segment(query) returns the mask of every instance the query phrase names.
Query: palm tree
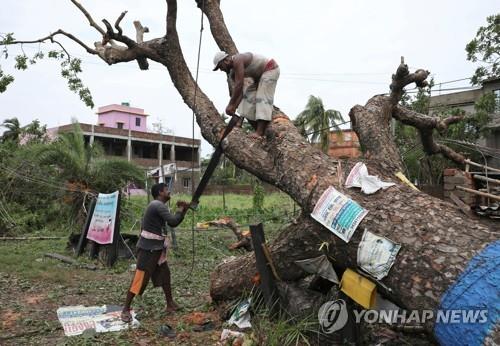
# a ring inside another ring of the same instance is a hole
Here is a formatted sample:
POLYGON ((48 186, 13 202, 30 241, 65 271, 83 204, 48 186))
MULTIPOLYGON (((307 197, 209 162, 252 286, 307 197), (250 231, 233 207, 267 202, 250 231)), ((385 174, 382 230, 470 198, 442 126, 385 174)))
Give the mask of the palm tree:
POLYGON ((340 112, 332 109, 325 110, 323 102, 320 98, 311 95, 304 110, 297 117, 294 122, 295 126, 298 128, 302 135, 309 139, 311 143, 318 143, 318 139, 323 152, 328 153, 328 151, 330 140, 330 133, 332 129, 339 131, 341 131, 337 123, 344 121, 340 112))
POLYGON ((15 118, 5 119, 3 122, 0 126, 6 128, 6 129, 3 133, 3 134, 0 138, 2 142, 3 142, 9 141, 18 142, 20 136, 22 131, 20 124, 18 119, 14 117, 15 118))
POLYGON ((73 131, 59 134, 57 140, 41 147, 38 152, 38 157, 40 164, 54 166, 59 173, 59 177, 63 180, 68 190, 76 192, 66 194, 65 201, 72 205, 75 216, 80 216, 79 211, 85 198, 85 192, 94 192, 109 193, 122 188, 131 182, 142 185, 144 172, 136 165, 121 159, 110 159, 104 157, 104 152, 101 146, 97 144, 86 146, 83 134, 78 123, 74 123, 73 131))

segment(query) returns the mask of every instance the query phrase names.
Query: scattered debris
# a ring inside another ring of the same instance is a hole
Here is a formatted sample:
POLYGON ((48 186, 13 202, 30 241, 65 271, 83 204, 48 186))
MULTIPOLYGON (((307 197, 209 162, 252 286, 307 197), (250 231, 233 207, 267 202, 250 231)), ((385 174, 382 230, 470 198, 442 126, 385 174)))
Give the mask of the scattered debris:
POLYGON ((379 280, 388 275, 390 269, 394 263, 397 254, 402 246, 384 237, 378 236, 367 230, 366 229, 358 246, 357 261, 359 267, 374 277, 379 280))
POLYGON ((228 321, 229 325, 235 324, 238 328, 242 329, 247 328, 251 328, 249 308, 251 303, 251 298, 247 298, 238 305, 228 321))
POLYGON ((13 240, 23 241, 26 240, 51 240, 62 239, 66 237, 48 236, 37 236, 35 237, 0 237, 0 241, 13 240))
POLYGON ((126 323, 121 321, 120 314, 122 309, 120 306, 110 305, 96 306, 86 307, 82 305, 74 306, 60 307, 57 311, 57 315, 60 322, 63 327, 66 336, 72 336, 79 335, 90 329, 98 333, 124 330, 130 327, 134 328, 138 326, 139 322, 135 318, 135 312, 131 311, 132 317, 133 319, 131 323, 126 323))
POLYGON ((244 335, 244 333, 239 332, 230 330, 228 329, 223 329, 220 340, 222 342, 226 342, 231 340, 232 339, 239 339, 239 338, 243 339, 244 335))
POLYGON ((339 279, 326 255, 321 255, 321 256, 314 258, 307 259, 295 261, 298 266, 308 273, 312 274, 316 274, 320 276, 325 279, 337 284, 339 283, 339 279))
POLYGON ((420 191, 414 184, 409 181, 405 175, 401 172, 398 172, 394 175, 397 177, 405 184, 414 190, 419 191, 420 191))
POLYGON ((385 189, 395 185, 395 183, 389 182, 384 182, 379 179, 378 176, 369 175, 368 170, 365 164, 359 161, 351 170, 346 180, 345 185, 350 188, 353 187, 359 187, 366 194, 372 194, 381 189, 385 189))
POLYGON ((492 219, 500 219, 500 205, 497 203, 493 203, 489 206, 484 206, 480 205, 475 208, 476 215, 477 214, 481 216, 487 216, 491 218, 492 219))
POLYGON ((175 331, 170 325, 166 324, 165 325, 161 325, 159 329, 159 334, 162 336, 167 337, 172 339, 176 337, 176 333, 175 331))
POLYGON ((87 264, 79 262, 72 258, 67 256, 62 255, 55 253, 45 253, 44 256, 51 258, 57 259, 63 262, 74 265, 81 268, 92 270, 96 270, 97 268, 95 265, 91 264, 87 264))
POLYGON ((370 309, 374 307, 376 302, 376 286, 373 282, 352 270, 347 268, 342 277, 341 282, 341 291, 351 298, 366 309, 370 309))
POLYGON ((331 186, 326 190, 322 195, 316 204, 312 213, 311 212, 311 217, 330 230, 340 238, 346 242, 349 242, 358 225, 367 214, 369 211, 363 208, 356 202, 341 193, 331 186))
POLYGON ((231 250, 235 250, 239 248, 244 248, 248 251, 252 251, 252 247, 251 236, 250 231, 248 230, 241 231, 238 224, 232 218, 228 217, 223 217, 218 220, 208 221, 207 225, 231 229, 239 241, 230 245, 229 248, 231 250))

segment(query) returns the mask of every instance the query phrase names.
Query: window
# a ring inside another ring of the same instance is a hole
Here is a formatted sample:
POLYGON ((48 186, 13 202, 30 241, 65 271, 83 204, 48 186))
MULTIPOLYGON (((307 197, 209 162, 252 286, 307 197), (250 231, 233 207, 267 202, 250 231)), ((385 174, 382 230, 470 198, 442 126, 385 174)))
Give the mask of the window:
POLYGON ((347 141, 351 141, 352 139, 352 134, 350 133, 344 133, 344 140, 347 141))
POLYGON ((141 119, 140 117, 136 117, 135 119, 135 123, 136 127, 140 127, 141 125, 141 119))
POLYGON ((498 90, 494 90, 493 92, 495 99, 495 111, 500 111, 500 89, 496 89, 498 90))
POLYGON ((115 123, 117 124, 117 128, 119 129, 123 129, 124 123, 120 122, 115 123))
POLYGON ((185 188, 189 188, 190 186, 190 178, 183 178, 183 187, 185 188))

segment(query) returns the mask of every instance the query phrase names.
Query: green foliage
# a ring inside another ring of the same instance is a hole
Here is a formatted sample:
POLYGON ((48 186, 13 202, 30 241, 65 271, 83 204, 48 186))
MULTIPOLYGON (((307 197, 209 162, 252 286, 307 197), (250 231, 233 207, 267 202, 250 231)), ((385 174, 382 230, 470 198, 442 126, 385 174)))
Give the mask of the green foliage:
POLYGON ((344 121, 340 112, 332 109, 325 110, 322 99, 311 95, 306 105, 306 108, 298 115, 294 121, 295 126, 299 129, 299 131, 304 137, 308 137, 307 133, 313 132, 310 137, 310 142, 315 143, 319 142, 323 152, 327 153, 329 148, 331 128, 340 132, 340 128, 336 123, 344 121))
POLYGON ((487 17, 487 25, 479 28, 476 34, 476 37, 467 44, 465 49, 467 53, 467 60, 474 62, 480 62, 486 64, 477 68, 471 81, 473 85, 479 85, 486 79, 500 76, 500 14, 497 14, 487 17))
POLYGON ((4 73, 0 66, 0 93, 1 93, 5 92, 9 84, 10 84, 14 81, 14 77, 10 75, 4 73))
POLYGON ((82 132, 76 123, 73 132, 60 134, 57 140, 50 143, 46 143, 45 128, 36 120, 21 129, 18 120, 14 118, 8 122, 12 136, 17 133, 16 140, 3 140, 0 144, 0 185, 3 187, 0 194, 0 233, 7 231, 16 233, 47 227, 54 223, 76 232, 86 216, 83 207, 89 205, 90 195, 99 192, 105 193, 120 190, 131 182, 141 186, 144 173, 139 167, 123 160, 105 158, 102 149, 96 145, 92 146, 86 145, 82 132), (20 135, 24 132, 23 139, 24 145, 18 145, 20 135))
POLYGON ((253 209, 257 211, 261 211, 263 210, 264 202, 265 191, 262 185, 258 179, 254 184, 253 191, 253 209))
POLYGON ((5 120, 0 126, 6 129, 3 134, 0 138, 0 142, 6 142, 10 141, 17 144, 22 140, 23 144, 39 142, 43 142, 47 140, 47 130, 45 125, 42 127, 38 119, 33 120, 32 122, 22 127, 21 127, 18 118, 11 118, 5 120))
POLYGON ((18 119, 16 118, 10 118, 4 120, 1 126, 2 127, 6 128, 6 129, 3 134, 0 138, 1 142, 9 141, 18 142, 22 132, 22 128, 21 127, 18 119))
MULTIPOLYGON (((93 99, 90 91, 83 83, 79 75, 82 71, 81 63, 80 59, 70 57, 65 51, 49 50, 46 55, 43 51, 38 51, 30 57, 23 50, 23 53, 15 56, 14 61, 15 61, 14 68, 21 71, 27 70, 29 66, 35 64, 46 57, 50 59, 61 61, 61 76, 67 80, 68 88, 79 96, 79 97, 88 107, 93 108, 94 106, 93 99)), ((2 51, 2 56, 6 59, 9 57, 8 46, 16 43, 12 32, 4 35, 0 35, 0 46, 3 46, 2 51)), ((4 74, 0 65, 0 93, 5 92, 9 84, 11 84, 14 80, 13 76, 4 74)))
MULTIPOLYGON (((406 168, 406 175, 412 181, 417 180, 422 184, 436 185, 440 182, 444 168, 453 167, 454 163, 440 156, 428 156, 423 150, 418 131, 413 127, 397 122, 395 130, 396 135, 395 139, 406 168)), ((474 160, 481 159, 480 154, 469 147, 465 147, 456 141, 462 141, 474 143, 480 138, 487 134, 486 124, 490 121, 489 116, 495 109, 495 99, 493 94, 489 93, 484 95, 475 103, 475 114, 465 116, 463 120, 450 125, 444 132, 434 131, 434 137, 436 141, 446 145, 474 160)), ((429 87, 419 89, 415 97, 405 96, 402 103, 407 107, 422 114, 429 114, 430 92, 433 82, 432 80, 429 87)), ((458 108, 448 108, 444 107, 432 115, 444 118, 459 115, 464 115, 464 111, 458 108)))

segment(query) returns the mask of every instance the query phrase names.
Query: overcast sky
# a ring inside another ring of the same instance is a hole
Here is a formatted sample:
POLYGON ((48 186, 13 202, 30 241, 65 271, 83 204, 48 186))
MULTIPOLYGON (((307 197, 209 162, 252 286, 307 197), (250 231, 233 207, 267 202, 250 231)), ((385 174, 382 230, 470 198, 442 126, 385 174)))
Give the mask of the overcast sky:
MULTIPOLYGON (((486 17, 498 11, 498 2, 486 0, 361 1, 313 0, 306 2, 279 0, 220 0, 227 25, 240 52, 251 51, 275 58, 281 68, 281 76, 277 87, 275 103, 293 119, 303 109, 310 94, 321 97, 326 107, 339 110, 346 120, 349 109, 356 104, 363 104, 374 94, 387 92, 390 79, 402 55, 411 68, 429 69, 437 83, 471 76, 475 68, 466 58, 464 47, 475 35, 478 28, 486 23, 486 17)), ((149 114, 148 126, 159 120, 178 136, 191 136, 191 112, 172 85, 166 68, 151 61, 149 71, 141 71, 135 62, 110 66, 61 37, 71 54, 83 60, 83 81, 91 89, 96 107, 123 102, 142 108, 149 114)), ((16 80, 0 97, 0 122, 9 117, 18 117, 23 125, 36 118, 50 127, 69 123, 74 116, 82 123, 97 123, 96 109, 89 109, 69 90, 61 77, 58 62, 42 61, 23 72, 13 70, 13 61, 1 59, 0 64, 5 72, 13 74, 16 80)), ((74 34, 90 45, 101 38, 87 23, 86 19, 69 0, 3 0, 0 15, 0 33, 13 32, 18 40, 36 39, 60 28, 74 34)), ((145 39, 164 36, 166 7, 165 1, 99 0, 80 0, 98 22, 104 17, 113 23, 122 11, 129 10, 121 25, 127 35, 136 37, 132 22, 138 19, 151 30, 145 39)), ((202 46, 199 82, 204 91, 223 112, 228 100, 224 73, 211 71, 213 55, 217 50, 206 20, 202 46)), ((185 56, 193 73, 195 69, 200 25, 200 12, 193 0, 179 0, 178 29, 185 56)), ((23 46, 27 54, 36 54, 39 44, 23 46)), ((201 149, 204 157, 213 150, 205 141, 201 149)), ((10 47, 11 56, 21 52, 20 47, 10 47)), ((462 81, 445 87, 467 86, 468 82, 462 81)), ((48 50, 56 47, 45 44, 39 48, 48 50)), ((197 127, 194 136, 201 138, 197 127)))

